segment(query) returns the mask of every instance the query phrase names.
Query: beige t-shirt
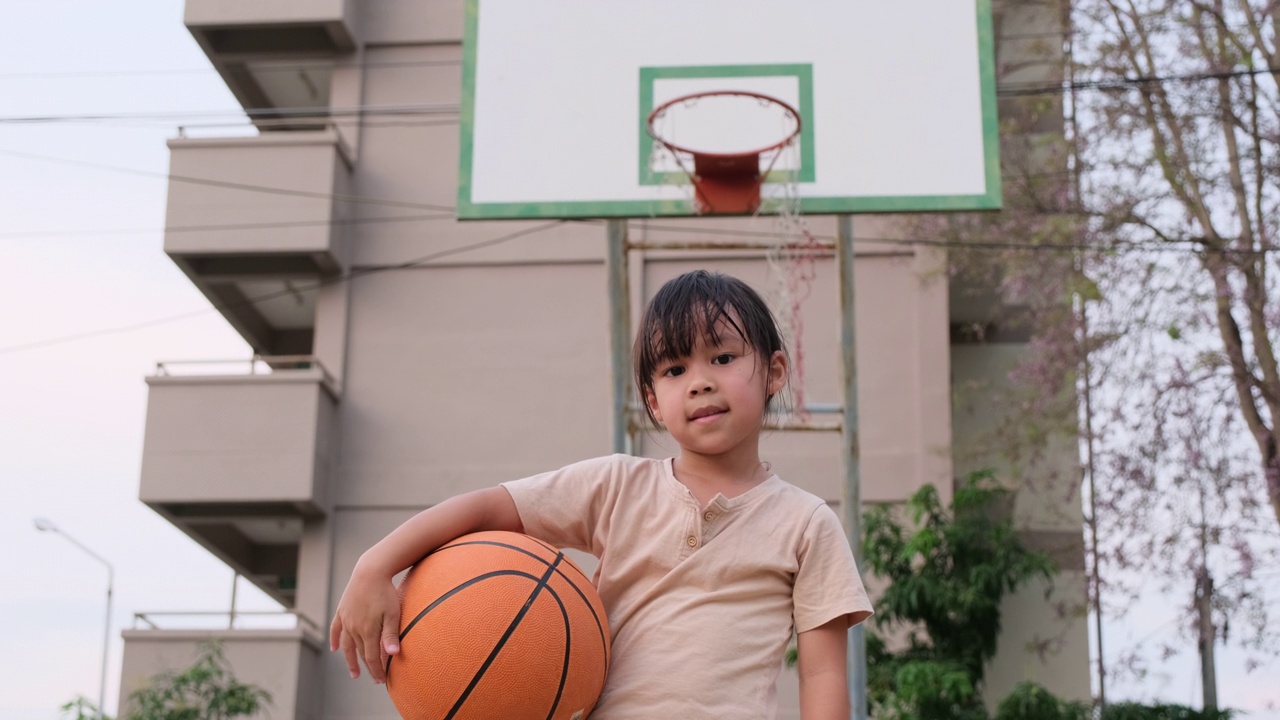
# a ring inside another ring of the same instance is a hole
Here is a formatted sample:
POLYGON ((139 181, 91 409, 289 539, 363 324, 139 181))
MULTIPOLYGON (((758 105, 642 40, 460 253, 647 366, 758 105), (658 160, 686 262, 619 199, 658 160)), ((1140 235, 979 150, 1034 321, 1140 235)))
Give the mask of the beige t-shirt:
POLYGON ((839 518, 822 499, 773 476, 740 496, 729 498, 719 495, 703 508, 673 473, 671 461, 617 455, 580 462, 562 469, 503 484, 514 500, 527 533, 554 545, 586 551, 600 558, 594 580, 606 608, 613 635, 611 671, 592 720, 653 720, 657 718, 728 718, 742 720, 776 717, 776 682, 793 629, 802 633, 844 615, 853 626, 872 612, 839 518))

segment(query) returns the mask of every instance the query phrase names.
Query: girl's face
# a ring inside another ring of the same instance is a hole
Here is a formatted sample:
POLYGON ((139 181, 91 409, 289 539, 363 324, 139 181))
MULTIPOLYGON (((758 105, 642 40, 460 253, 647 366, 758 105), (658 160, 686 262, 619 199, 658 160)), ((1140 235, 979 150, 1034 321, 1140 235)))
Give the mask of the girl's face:
POLYGON ((653 381, 653 390, 645 398, 656 419, 664 425, 685 452, 708 456, 721 456, 737 452, 758 454, 758 443, 768 399, 782 389, 786 376, 786 357, 780 350, 769 358, 762 358, 732 327, 722 327, 719 343, 711 342, 704 333, 689 356, 666 361, 658 365, 653 381))

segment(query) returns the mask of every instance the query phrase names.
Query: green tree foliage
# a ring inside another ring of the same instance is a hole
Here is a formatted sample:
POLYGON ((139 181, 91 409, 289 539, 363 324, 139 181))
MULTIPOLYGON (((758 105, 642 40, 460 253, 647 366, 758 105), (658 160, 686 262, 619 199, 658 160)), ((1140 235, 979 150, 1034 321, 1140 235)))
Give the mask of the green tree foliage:
POLYGON ((898 520, 887 506, 874 509, 865 515, 865 554, 867 569, 889 583, 877 602, 876 629, 905 631, 905 647, 892 651, 877 635, 868 637, 868 694, 880 718, 978 720, 987 718, 981 695, 984 665, 994 655, 1000 630, 1000 605, 1003 598, 1037 576, 1049 580, 1055 571, 1047 555, 1027 550, 1018 539, 1007 515, 1009 494, 986 473, 978 473, 957 488, 949 513, 943 510, 936 487, 924 486, 906 502, 907 522, 898 520))
POLYGON ((1062 701, 1038 684, 1030 682, 1022 682, 1001 702, 997 710, 995 720, 1087 720, 1092 717, 1091 709, 1084 703, 1062 701))
POLYGON ((1102 720, 1230 720, 1237 714, 1233 710, 1212 710, 1200 711, 1181 705, 1147 705, 1127 702, 1123 703, 1109 704, 1102 716, 1102 720))
MULTIPOLYGON (((98 708, 93 702, 81 695, 78 695, 60 707, 60 715, 63 720, 99 720, 100 716, 98 708)), ((112 720, 111 716, 103 714, 101 720, 112 720)))
POLYGON ((198 660, 192 666, 180 672, 166 671, 154 676, 146 686, 134 692, 130 697, 131 710, 126 720, 225 720, 231 718, 252 716, 272 700, 265 689, 239 682, 231 672, 219 643, 210 642, 201 644, 198 660))
MULTIPOLYGON (((864 549, 866 568, 888 584, 876 603, 875 628, 905 633, 906 640, 891 650, 880 633, 866 634, 868 695, 877 720, 989 720, 982 697, 983 669, 994 655, 1001 627, 1000 608, 1002 598, 1038 576, 1050 581, 1056 571, 1047 555, 1027 550, 1016 536, 1009 515, 1011 494, 996 483, 990 472, 974 474, 957 489, 949 510, 944 511, 935 487, 924 486, 906 502, 905 515, 881 505, 864 514, 864 549)), ((1038 684, 1023 681, 999 704, 994 720, 1089 720, 1095 713, 1084 703, 1063 701, 1038 684)), ((1182 706, 1121 703, 1108 705, 1100 720, 1232 720, 1233 711, 1198 711, 1182 706)), ((795 665, 795 648, 788 652, 787 664, 795 665)))

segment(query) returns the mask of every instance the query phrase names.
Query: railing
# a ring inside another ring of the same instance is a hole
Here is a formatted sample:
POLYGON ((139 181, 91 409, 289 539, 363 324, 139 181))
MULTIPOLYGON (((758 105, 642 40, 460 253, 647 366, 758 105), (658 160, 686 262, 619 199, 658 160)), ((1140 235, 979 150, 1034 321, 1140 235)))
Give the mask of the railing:
POLYGON ((251 630, 300 628, 321 635, 321 628, 315 621, 294 610, 263 611, 227 611, 154 611, 133 613, 133 630, 251 630), (183 618, 186 622, 172 622, 183 618))
POLYGON ((245 375, 252 376, 267 375, 298 370, 318 369, 325 384, 332 389, 336 387, 336 382, 334 377, 315 355, 262 355, 256 354, 247 359, 157 361, 155 375, 159 377, 215 375, 241 376, 245 375))

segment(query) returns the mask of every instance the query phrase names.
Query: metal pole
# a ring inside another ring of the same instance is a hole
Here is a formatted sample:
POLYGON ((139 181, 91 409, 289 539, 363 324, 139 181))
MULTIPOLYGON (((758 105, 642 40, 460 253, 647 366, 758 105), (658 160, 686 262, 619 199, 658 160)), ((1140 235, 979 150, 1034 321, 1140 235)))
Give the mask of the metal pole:
POLYGON ((1105 713, 1107 708, 1105 659, 1103 639, 1103 614, 1101 602, 1100 552, 1098 544, 1097 505, 1098 493, 1094 447, 1094 434, 1092 420, 1090 347, 1087 313, 1087 300, 1079 298, 1082 341, 1083 383, 1083 396, 1085 416, 1086 456, 1087 471, 1089 476, 1089 515, 1087 524, 1089 529, 1092 560, 1092 576, 1088 579, 1091 584, 1097 646, 1098 712, 1105 713))
POLYGON ((108 574, 108 581, 106 611, 104 631, 103 654, 100 673, 100 682, 98 712, 99 720, 105 720, 105 690, 108 660, 113 597, 113 568, 107 562, 108 574))
POLYGON ((52 532, 61 536, 105 566, 108 572, 108 581, 106 597, 106 617, 101 668, 100 673, 100 684, 98 704, 98 716, 100 720, 105 719, 105 690, 108 660, 113 595, 114 573, 113 566, 105 559, 60 529, 49 520, 37 517, 34 524, 39 531, 52 532))
POLYGON ((610 340, 612 415, 612 448, 615 453, 632 453, 627 402, 631 380, 630 331, 630 299, 628 274, 627 220, 612 219, 607 222, 608 241, 607 264, 607 275, 610 317, 610 340))
MULTIPOLYGON (((855 559, 860 569, 862 564, 860 462, 855 317, 855 270, 852 216, 842 215, 837 218, 837 255, 839 263, 841 344, 843 375, 843 411, 842 434, 845 470, 844 487, 842 498, 846 532, 855 559)), ((868 711, 866 687, 867 678, 865 637, 863 625, 859 624, 849 630, 847 668, 851 715, 854 720, 866 720, 868 711)))
POLYGON ((231 598, 228 629, 234 629, 234 625, 236 617, 237 594, 239 574, 238 571, 233 571, 233 577, 231 598))

